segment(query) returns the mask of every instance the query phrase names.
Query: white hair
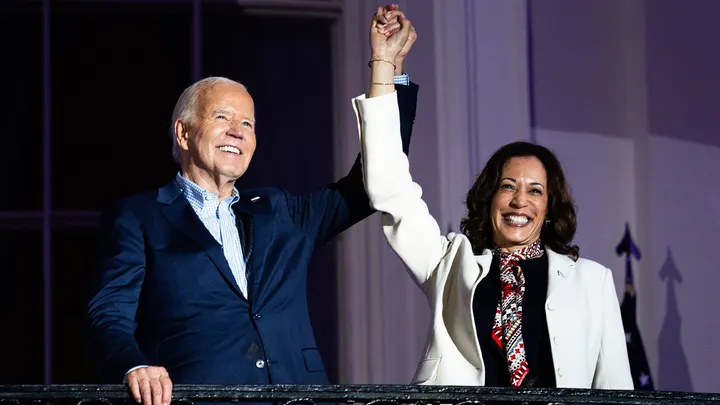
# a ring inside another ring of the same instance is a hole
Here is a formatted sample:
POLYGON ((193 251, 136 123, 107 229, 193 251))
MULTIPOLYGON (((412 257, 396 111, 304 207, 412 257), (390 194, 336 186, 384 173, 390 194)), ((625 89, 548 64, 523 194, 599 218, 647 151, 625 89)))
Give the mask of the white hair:
POLYGON ((233 80, 223 77, 207 77, 196 82, 184 90, 177 101, 173 111, 170 132, 172 140, 172 151, 174 160, 180 165, 182 162, 182 157, 177 143, 175 125, 178 120, 184 123, 186 128, 190 124, 194 123, 199 114, 200 97, 209 89, 217 84, 235 84, 247 90, 245 86, 233 80))

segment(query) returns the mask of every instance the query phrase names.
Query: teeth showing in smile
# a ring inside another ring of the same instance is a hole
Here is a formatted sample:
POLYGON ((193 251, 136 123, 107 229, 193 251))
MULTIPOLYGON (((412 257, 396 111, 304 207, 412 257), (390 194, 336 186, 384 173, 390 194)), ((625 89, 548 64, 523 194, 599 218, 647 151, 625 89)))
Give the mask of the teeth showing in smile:
POLYGON ((529 222, 529 218, 525 216, 515 215, 507 215, 508 216, 505 216, 506 221, 507 221, 514 225, 524 225, 528 223, 529 222))
POLYGON ((238 148, 231 146, 222 146, 218 148, 222 151, 231 153, 240 155, 240 151, 238 148))

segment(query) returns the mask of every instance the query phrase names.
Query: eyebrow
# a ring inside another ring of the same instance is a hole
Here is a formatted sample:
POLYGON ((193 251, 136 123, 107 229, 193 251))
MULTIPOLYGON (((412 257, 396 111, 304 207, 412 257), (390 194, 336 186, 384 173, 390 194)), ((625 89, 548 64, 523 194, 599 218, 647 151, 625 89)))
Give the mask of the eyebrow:
MULTIPOLYGON (((225 107, 219 107, 221 108, 216 108, 212 110, 212 115, 221 114, 229 114, 234 113, 234 109, 229 108, 225 107)), ((255 118, 253 117, 244 116, 243 119, 245 119, 251 121, 252 121, 254 125, 256 122, 255 118)))
POLYGON ((223 108, 216 108, 212 110, 212 113, 213 115, 221 113, 231 113, 232 111, 231 109, 222 107, 223 108))
MULTIPOLYGON (((500 180, 501 182, 505 180, 507 180, 517 183, 517 180, 513 178, 509 177, 505 177, 500 180)), ((533 182, 529 184, 533 186, 539 186, 545 188, 545 186, 541 183, 537 182, 533 182)))

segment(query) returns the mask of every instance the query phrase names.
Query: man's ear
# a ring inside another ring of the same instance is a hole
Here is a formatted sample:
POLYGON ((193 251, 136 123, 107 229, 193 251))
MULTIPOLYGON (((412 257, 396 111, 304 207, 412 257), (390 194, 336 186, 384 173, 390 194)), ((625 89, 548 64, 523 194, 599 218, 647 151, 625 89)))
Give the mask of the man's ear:
POLYGON ((189 149, 189 125, 184 124, 179 118, 174 124, 175 140, 180 149, 186 151, 189 149))

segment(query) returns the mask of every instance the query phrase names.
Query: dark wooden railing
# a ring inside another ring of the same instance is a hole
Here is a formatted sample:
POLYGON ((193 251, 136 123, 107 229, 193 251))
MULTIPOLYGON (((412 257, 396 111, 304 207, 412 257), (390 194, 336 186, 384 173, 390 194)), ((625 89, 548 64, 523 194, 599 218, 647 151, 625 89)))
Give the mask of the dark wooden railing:
MULTIPOLYGON (((720 404, 720 394, 690 393, 655 391, 626 391, 571 389, 509 389, 474 387, 401 385, 329 385, 323 386, 297 385, 177 385, 173 389, 173 403, 178 405, 202 402, 262 402, 281 405, 327 403, 339 403, 373 405, 428 404, 443 404, 462 405, 496 403, 563 404, 636 404, 640 405, 669 404, 720 404)), ((88 405, 92 404, 125 405, 131 400, 124 385, 0 385, 0 405, 52 404, 57 405, 88 405)))

